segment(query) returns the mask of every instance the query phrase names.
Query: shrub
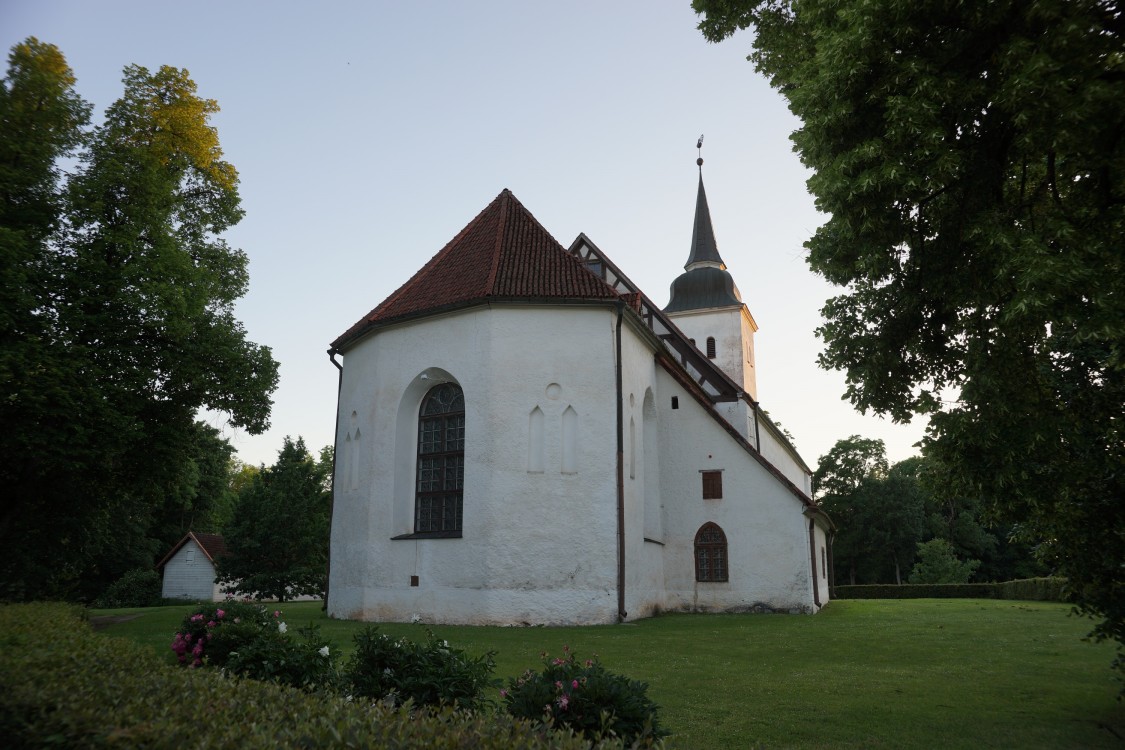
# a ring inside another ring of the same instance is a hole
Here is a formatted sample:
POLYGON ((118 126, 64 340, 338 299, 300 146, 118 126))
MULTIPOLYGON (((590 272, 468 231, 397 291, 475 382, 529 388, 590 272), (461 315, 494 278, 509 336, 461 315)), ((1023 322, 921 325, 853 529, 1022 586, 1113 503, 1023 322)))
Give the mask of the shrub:
POLYGON ((914 565, 909 578, 910 584, 959 584, 966 583, 980 564, 979 560, 961 560, 957 557, 952 545, 947 539, 936 538, 917 544, 918 562, 914 565))
POLYGON ((111 584, 95 602, 95 606, 101 608, 145 607, 156 606, 161 603, 162 587, 160 576, 155 570, 148 568, 139 568, 130 571, 111 584))
POLYGON ((1065 578, 1055 577, 1015 580, 1001 583, 930 584, 900 584, 839 585, 832 589, 831 597, 835 599, 906 599, 929 598, 981 598, 1070 602, 1065 578))
POLYGON ((322 638, 317 627, 312 625, 298 630, 299 639, 293 639, 279 609, 270 613, 263 605, 231 601, 220 605, 205 605, 186 615, 171 645, 181 664, 189 667, 214 666, 240 676, 309 690, 334 687, 337 680, 334 660, 327 641, 322 638))
POLYGON ((1040 577, 1034 578, 1014 580, 997 584, 998 598, 1009 600, 1054 601, 1063 602, 1071 601, 1066 578, 1062 577, 1040 577))
POLYGON ((393 747, 405 750, 428 748, 499 750, 516 747, 528 750, 578 750, 588 745, 577 737, 543 733, 540 727, 502 715, 468 715, 448 709, 431 712, 396 710, 380 705, 362 705, 281 686, 223 676, 218 670, 185 670, 167 664, 151 650, 125 640, 97 635, 80 619, 82 611, 62 604, 0 605, 0 703, 0 735, 8 747, 145 747, 157 750, 187 747, 236 747, 242 750, 286 748, 393 747))
POLYGON ((428 628, 426 643, 416 643, 403 638, 395 639, 377 632, 377 626, 369 626, 353 637, 356 648, 344 671, 344 680, 353 695, 376 699, 390 698, 398 706, 409 700, 416 706, 450 705, 463 709, 480 709, 488 703, 484 690, 499 686, 499 680, 492 678, 495 651, 473 659, 460 649, 451 648, 448 642, 438 639, 428 628))
POLYGON ((889 584, 843 585, 833 587, 830 597, 838 599, 906 599, 929 598, 997 598, 997 584, 989 583, 965 583, 961 584, 889 584))
POLYGON ((563 726, 595 742, 611 736, 633 745, 650 746, 669 733, 659 727, 658 707, 647 695, 647 684, 607 671, 596 658, 579 663, 574 653, 564 646, 564 657, 551 659, 546 653, 542 655, 543 670, 537 673, 529 669, 521 677, 509 681, 508 688, 500 692, 506 709, 512 716, 533 720, 538 719, 548 726, 563 726))
POLYGON ((201 605, 185 616, 174 637, 171 647, 176 654, 180 664, 191 667, 201 667, 205 657, 215 666, 225 666, 229 654, 266 631, 277 629, 281 612, 275 610, 272 616, 262 605, 246 602, 229 601, 221 604, 201 605), (222 636, 215 640, 221 627, 222 636))

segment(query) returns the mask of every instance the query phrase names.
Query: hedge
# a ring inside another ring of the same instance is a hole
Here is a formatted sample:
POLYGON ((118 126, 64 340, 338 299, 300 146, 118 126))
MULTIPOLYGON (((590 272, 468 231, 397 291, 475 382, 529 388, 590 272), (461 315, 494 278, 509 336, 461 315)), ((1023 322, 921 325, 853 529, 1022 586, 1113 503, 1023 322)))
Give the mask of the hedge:
MULTIPOLYGON (((413 748, 519 748, 568 750, 590 746, 573 735, 547 731, 503 714, 459 713, 449 709, 429 712, 399 709, 225 676, 214 670, 185 670, 169 665, 150 650, 125 640, 94 635, 79 608, 61 604, 0 605, 0 735, 8 748, 59 747, 89 748, 109 746, 163 748, 328 748, 346 747, 413 748)), ((620 743, 606 742, 598 747, 620 747, 620 743)))
POLYGON ((845 585, 833 587, 831 597, 835 599, 907 599, 930 598, 984 598, 1009 600, 1068 601, 1065 578, 1052 577, 1024 579, 997 583, 934 584, 905 584, 845 585))

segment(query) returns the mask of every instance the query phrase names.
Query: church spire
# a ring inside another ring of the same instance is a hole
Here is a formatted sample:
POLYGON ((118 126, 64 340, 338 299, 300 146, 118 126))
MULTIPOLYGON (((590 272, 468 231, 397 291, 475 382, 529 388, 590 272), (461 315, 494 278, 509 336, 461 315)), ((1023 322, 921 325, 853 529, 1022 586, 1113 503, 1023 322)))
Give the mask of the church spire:
MULTIPOLYGON (((695 215, 691 245, 688 261, 684 266, 685 270, 708 266, 726 269, 725 264, 719 254, 713 228, 702 178, 702 167, 703 161, 701 154, 697 160, 697 164, 699 168, 699 177, 695 215)), ((702 134, 697 143, 697 149, 701 149, 703 138, 702 134)))

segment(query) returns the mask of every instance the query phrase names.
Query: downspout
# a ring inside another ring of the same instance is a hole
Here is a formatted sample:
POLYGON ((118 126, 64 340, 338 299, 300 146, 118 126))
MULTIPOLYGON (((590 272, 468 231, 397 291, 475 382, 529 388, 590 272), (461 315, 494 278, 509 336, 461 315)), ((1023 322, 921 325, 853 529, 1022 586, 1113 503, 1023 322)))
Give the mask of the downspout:
POLYGON ((812 589, 814 604, 817 608, 821 608, 821 603, 819 593, 819 581, 817 575, 816 544, 815 543, 815 519, 809 518, 809 539, 812 580, 812 589))
POLYGON ((758 412, 759 407, 757 401, 752 400, 754 423, 754 427, 756 448, 759 454, 761 453, 760 430, 758 412))
POLYGON ((623 379, 622 364, 622 330, 624 301, 620 299, 617 303, 616 343, 616 432, 617 447, 616 474, 618 565, 617 575, 618 621, 623 622, 627 616, 625 609, 625 528, 623 464, 623 402, 622 383, 623 379))
POLYGON ((829 593, 830 599, 834 599, 836 585, 834 565, 834 534, 826 533, 826 540, 827 552, 826 552, 828 568, 829 593))
MULTIPOLYGON (((334 358, 338 351, 333 348, 327 351, 331 362, 338 370, 338 389, 333 448, 332 475, 332 491, 329 498, 330 506, 330 540, 334 511, 334 504, 338 441, 338 435, 340 412, 340 397, 342 390, 342 380, 343 370, 342 365, 334 358)), ((329 593, 331 568, 331 541, 329 541, 326 570, 325 595, 322 610, 327 610, 329 593)))

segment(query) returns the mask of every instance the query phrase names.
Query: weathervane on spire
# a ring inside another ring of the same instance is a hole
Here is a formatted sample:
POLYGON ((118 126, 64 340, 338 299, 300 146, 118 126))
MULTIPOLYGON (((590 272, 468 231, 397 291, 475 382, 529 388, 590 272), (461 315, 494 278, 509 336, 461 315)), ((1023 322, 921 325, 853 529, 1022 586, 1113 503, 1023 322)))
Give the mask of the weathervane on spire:
POLYGON ((697 148, 699 151, 699 157, 697 160, 697 165, 701 168, 703 161, 701 154, 701 149, 704 137, 701 133, 697 142, 697 148))

